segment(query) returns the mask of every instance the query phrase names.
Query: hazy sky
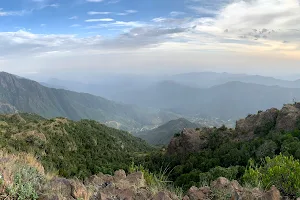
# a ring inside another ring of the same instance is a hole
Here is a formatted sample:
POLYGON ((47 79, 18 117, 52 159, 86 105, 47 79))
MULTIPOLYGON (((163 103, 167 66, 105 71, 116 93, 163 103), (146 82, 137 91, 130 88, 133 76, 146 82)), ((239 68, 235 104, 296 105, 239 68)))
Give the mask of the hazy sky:
POLYGON ((238 72, 277 75, 300 73, 300 0, 131 0, 0 0, 0 70, 18 74, 45 74, 49 75, 68 72, 78 73, 111 72, 168 73, 199 71, 217 71, 238 72))

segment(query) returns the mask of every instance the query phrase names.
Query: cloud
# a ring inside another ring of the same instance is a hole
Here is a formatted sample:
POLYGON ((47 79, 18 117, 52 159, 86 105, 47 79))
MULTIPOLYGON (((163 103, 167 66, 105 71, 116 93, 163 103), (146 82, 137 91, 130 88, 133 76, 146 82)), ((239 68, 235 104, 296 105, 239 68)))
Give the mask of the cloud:
POLYGON ((17 11, 6 11, 2 9, 4 8, 0 8, 0 17, 3 16, 1 17, 6 16, 23 16, 23 15, 28 13, 29 12, 25 10, 17 11))
POLYGON ((100 11, 90 11, 86 14, 91 15, 108 15, 110 14, 123 16, 136 13, 139 11, 136 10, 125 10, 124 12, 120 12, 118 13, 114 12, 102 11, 98 12, 100 11))
POLYGON ((112 13, 110 12, 98 12, 94 11, 90 11, 86 14, 91 15, 107 15, 112 13))
POLYGON ((112 23, 99 24, 91 26, 86 27, 86 29, 91 29, 108 28, 125 27, 132 28, 141 27, 146 26, 146 24, 142 22, 134 21, 116 21, 112 23))
POLYGON ((170 11, 170 16, 173 17, 184 15, 187 13, 184 12, 172 11, 171 13, 170 11))
POLYGON ((76 27, 80 27, 82 25, 78 24, 73 24, 69 26, 73 28, 76 27))
POLYGON ((115 20, 111 18, 101 18, 99 19, 88 19, 84 21, 86 22, 110 22, 115 20))
MULTIPOLYGON (((146 64, 150 68, 154 66, 174 67, 197 66, 207 66, 207 70, 217 66, 221 68, 225 65, 245 71, 247 66, 252 70, 254 66, 269 66, 272 71, 288 64, 294 68, 298 66, 300 58, 300 9, 298 0, 233 0, 227 1, 213 0, 209 1, 199 0, 186 0, 187 11, 193 13, 182 13, 174 11, 163 16, 159 16, 149 21, 116 21, 112 18, 94 18, 85 20, 92 26, 82 27, 87 30, 92 29, 94 36, 88 37, 81 35, 49 34, 36 34, 23 30, 12 32, 0 32, 0 63, 15 63, 10 65, 18 66, 26 61, 26 65, 39 67, 38 62, 31 61, 31 58, 40 59, 40 63, 44 66, 53 66, 64 67, 67 61, 82 69, 87 66, 99 67, 98 63, 104 63, 112 69, 120 69, 125 66, 134 66, 138 69, 146 64), (120 30, 119 34, 107 37, 96 35, 102 28, 106 30, 120 30)), ((135 10, 127 10, 121 13, 102 11, 89 11, 88 15, 104 15, 108 13, 114 15, 134 14, 135 10)), ((79 27, 81 24, 73 24, 69 27, 79 27)), ((33 67, 29 71, 36 71, 33 67)))
POLYGON ((73 17, 70 17, 67 19, 74 20, 78 19, 78 16, 71 16, 73 17))

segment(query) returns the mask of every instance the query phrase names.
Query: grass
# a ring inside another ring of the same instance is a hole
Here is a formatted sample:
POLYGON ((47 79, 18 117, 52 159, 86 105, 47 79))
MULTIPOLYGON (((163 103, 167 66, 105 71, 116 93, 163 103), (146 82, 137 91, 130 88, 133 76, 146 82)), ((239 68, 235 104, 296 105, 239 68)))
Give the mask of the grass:
POLYGON ((134 165, 134 163, 132 163, 132 164, 129 168, 129 172, 131 173, 140 171, 141 172, 143 173, 145 180, 149 189, 152 194, 157 194, 158 192, 165 191, 171 191, 169 192, 176 194, 181 200, 183 197, 183 189, 179 187, 175 187, 173 183, 173 182, 168 180, 168 176, 167 171, 169 171, 168 167, 167 167, 163 170, 162 168, 159 173, 156 174, 151 172, 147 169, 145 168, 141 165, 134 165))

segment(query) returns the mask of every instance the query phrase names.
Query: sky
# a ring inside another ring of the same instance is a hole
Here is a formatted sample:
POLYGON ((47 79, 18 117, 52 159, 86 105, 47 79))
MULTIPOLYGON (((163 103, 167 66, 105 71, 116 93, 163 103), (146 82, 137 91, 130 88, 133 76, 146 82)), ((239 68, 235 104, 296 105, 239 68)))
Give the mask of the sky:
POLYGON ((198 71, 207 71, 245 73, 268 75, 289 75, 300 72, 300 0, 294 0, 8 0, 0 0, 0 70, 21 75, 31 74, 53 76, 57 75, 89 73, 95 76, 102 73, 162 73, 167 74, 198 71))

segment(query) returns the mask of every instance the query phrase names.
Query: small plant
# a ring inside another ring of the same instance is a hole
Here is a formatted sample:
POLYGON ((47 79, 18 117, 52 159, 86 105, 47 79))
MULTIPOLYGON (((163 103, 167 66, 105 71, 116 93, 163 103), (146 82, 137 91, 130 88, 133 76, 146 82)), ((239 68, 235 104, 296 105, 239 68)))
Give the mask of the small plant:
POLYGON ((38 190, 40 185, 43 180, 42 176, 39 174, 37 170, 31 167, 26 166, 19 168, 14 175, 13 184, 7 188, 7 192, 10 198, 21 200, 26 200, 30 199, 34 200, 38 199, 38 195, 37 190, 38 190))
POLYGON ((167 170, 168 172, 168 167, 164 170, 161 169, 159 173, 157 174, 155 174, 146 169, 141 165, 136 166, 132 161, 131 167, 130 165, 129 170, 130 173, 137 172, 139 171, 143 173, 145 179, 148 186, 152 192, 152 193, 156 193, 160 191, 168 190, 173 193, 177 195, 180 199, 183 197, 183 192, 182 188, 176 187, 174 187, 171 181, 168 181, 167 170))
POLYGON ((293 198, 295 197, 299 197, 300 191, 300 164, 299 160, 295 160, 291 155, 290 157, 280 154, 272 159, 269 157, 265 158, 265 164, 259 167, 254 165, 253 161, 250 162, 250 164, 243 177, 244 182, 249 183, 253 186, 261 186, 265 189, 269 189, 273 184, 279 189, 282 194, 293 198))

